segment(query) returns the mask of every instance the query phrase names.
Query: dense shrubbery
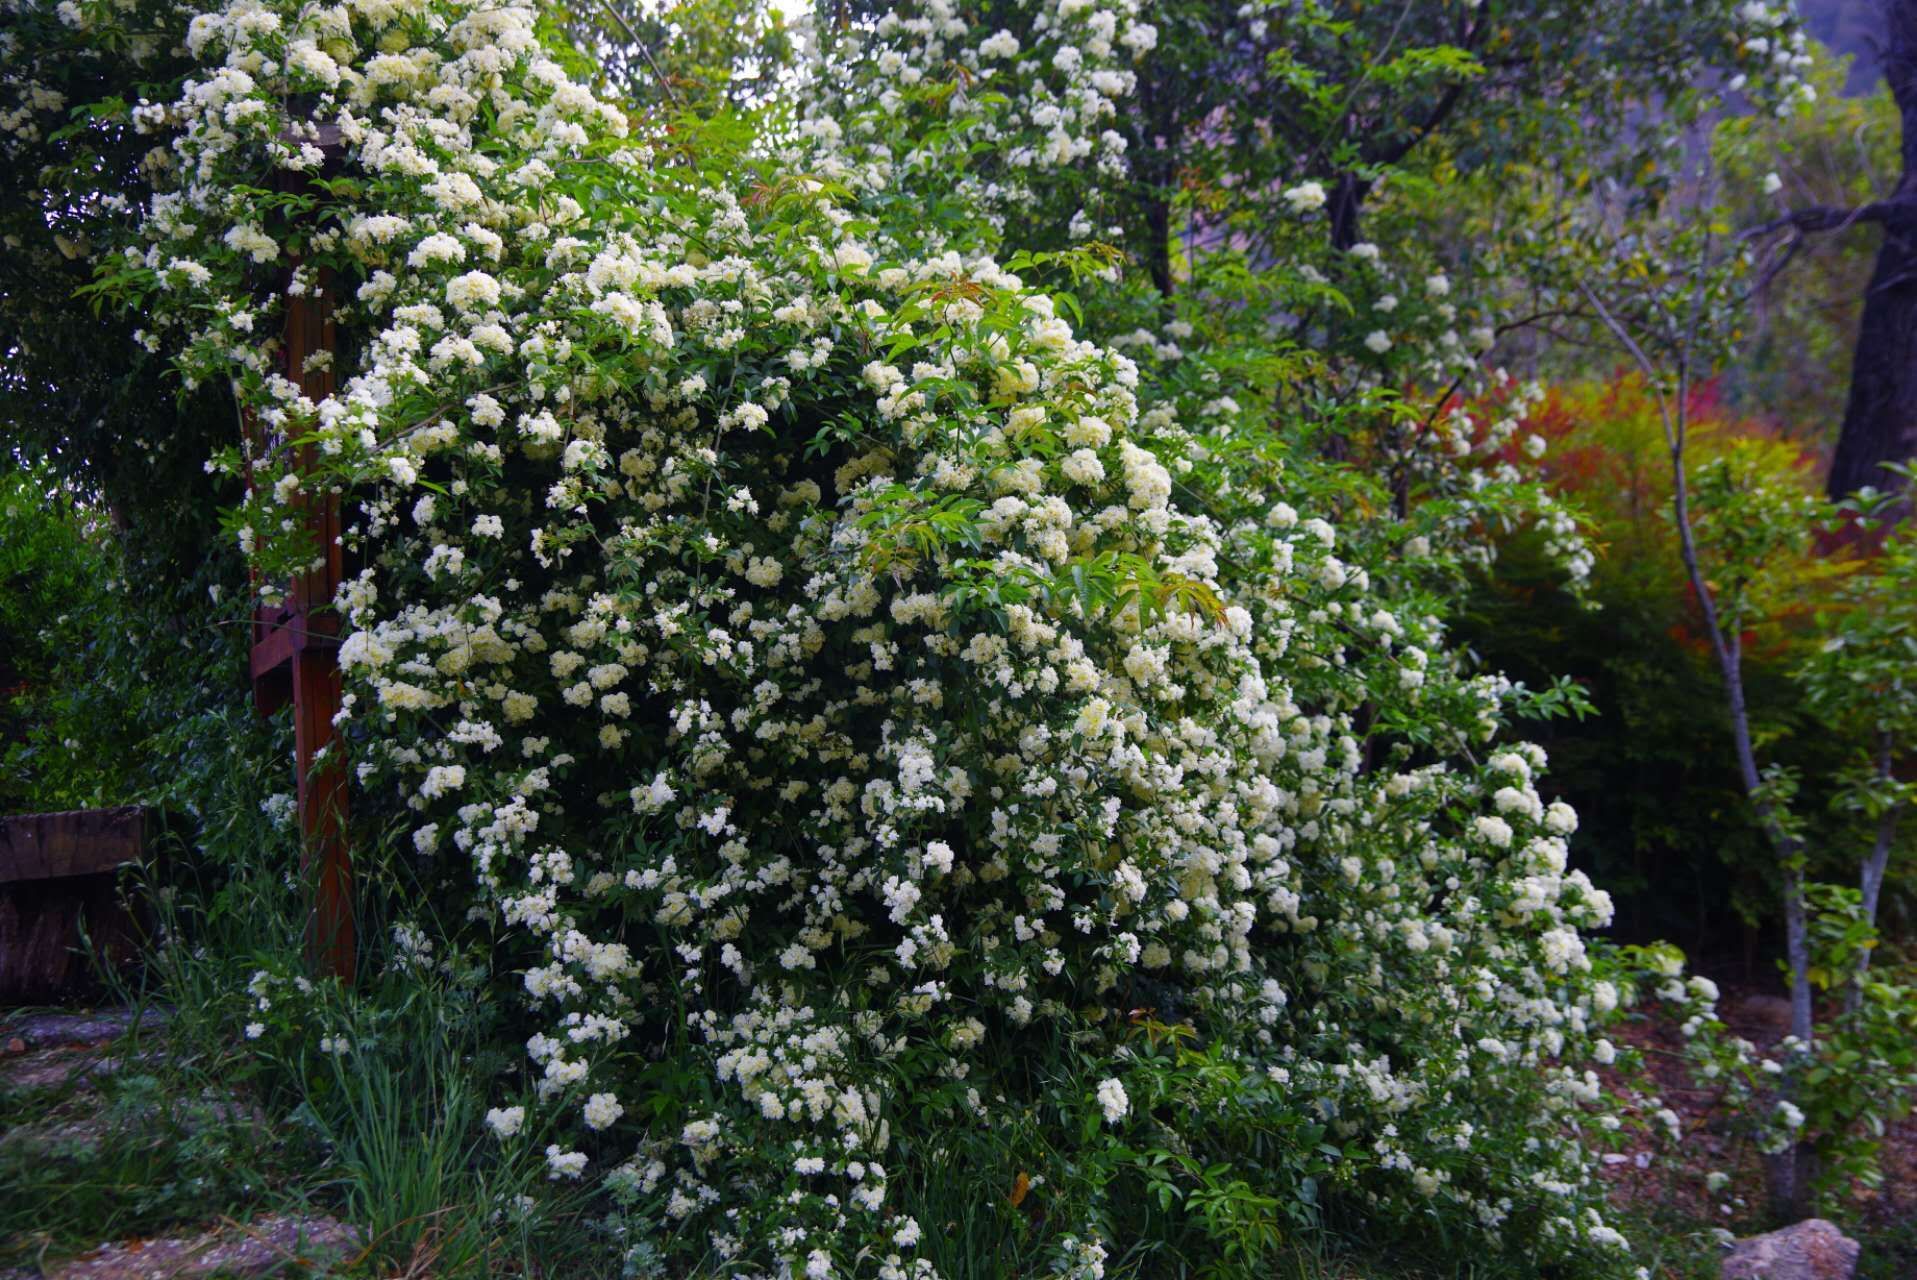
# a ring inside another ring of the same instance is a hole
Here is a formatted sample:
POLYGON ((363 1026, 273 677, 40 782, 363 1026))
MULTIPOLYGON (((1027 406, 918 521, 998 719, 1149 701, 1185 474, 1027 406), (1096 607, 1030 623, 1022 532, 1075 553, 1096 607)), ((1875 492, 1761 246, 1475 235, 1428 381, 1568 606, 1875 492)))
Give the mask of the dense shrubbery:
MULTIPOLYGON (((1699 727, 1722 724, 1722 693, 1678 553, 1670 519, 1671 471, 1654 406, 1636 377, 1556 387, 1527 414, 1525 429, 1548 442, 1550 484, 1587 517, 1599 558, 1584 600, 1572 599, 1556 586, 1549 566, 1522 538, 1503 548, 1498 573, 1484 579, 1465 626, 1470 641, 1494 667, 1533 678, 1544 672, 1571 674, 1605 714, 1540 729, 1554 756, 1554 783, 1573 795, 1606 795, 1606 804, 1589 807, 1577 847, 1595 877, 1619 894, 1620 927, 1636 938, 1666 937, 1720 958, 1740 953, 1739 930, 1771 919, 1775 900, 1773 861, 1744 804, 1728 754, 1699 750, 1699 727)), ((1811 722, 1787 676, 1819 603, 1844 569, 1807 545, 1790 563, 1772 566, 1764 621, 1749 655, 1754 700, 1767 739, 1801 763, 1829 753, 1833 743, 1811 722)), ((1694 396, 1690 453, 1698 466, 1730 465, 1760 474, 1770 483, 1807 496, 1815 491, 1814 457, 1773 428, 1726 410, 1708 385, 1694 396)))
MULTIPOLYGON (((238 0, 204 13, 84 3, 21 10, 41 41, 129 59, 153 100, 100 105, 77 136, 148 136, 151 198, 88 207, 103 297, 143 316, 138 341, 202 390, 231 383, 241 406, 318 461, 224 451, 217 468, 256 481, 230 525, 268 592, 315 554, 296 516, 302 493, 341 496, 354 575, 340 594, 358 835, 388 926, 382 987, 439 992, 501 1060, 484 1097, 445 1102, 448 1124, 485 1108, 504 1174, 483 1192, 517 1215, 529 1168, 557 1195, 590 1184, 633 1274, 958 1274, 994 1255, 1083 1277, 1123 1264, 1146 1274, 1255 1255, 1331 1207, 1607 1274, 1636 1266, 1593 1175, 1630 1120, 1596 1073, 1619 1056, 1605 1032, 1640 993, 1709 1013, 1709 984, 1685 985, 1669 952, 1617 952, 1586 939, 1613 908, 1568 857, 1577 815, 1538 790, 1548 761, 1511 729, 1579 705, 1565 687, 1489 675, 1449 638, 1459 590, 1518 528, 1574 590, 1593 568, 1575 510, 1534 478, 1553 441, 1526 430, 1527 392, 1483 417, 1403 390, 1487 382, 1497 320, 1453 299, 1452 262, 1420 242, 1381 247, 1325 228, 1351 212, 1315 178, 1255 164, 1184 209, 1280 258, 1273 267, 1231 248, 1126 274, 1115 240, 1153 222, 1125 112, 1149 56, 1200 69, 1207 28, 1124 4, 1062 0, 971 22, 938 3, 806 35, 787 93, 757 115, 630 113, 569 77, 526 6, 368 0, 327 8, 238 0), (340 307, 339 393, 315 404, 271 360, 282 297, 325 288, 340 307), (948 1232, 961 1190, 1010 1192, 948 1232), (338 125, 344 155, 329 163, 314 124, 338 125)), ((400 1021, 271 959, 241 982, 231 954, 216 957, 233 1028, 308 1083, 395 1036, 400 1021)), ((1742 5, 1696 41, 1746 57, 1738 23, 1773 31, 1784 89, 1794 63, 1783 19, 1742 5)), ((65 102, 25 92, 15 148, 40 147, 65 102)), ((241 769, 218 812, 285 814, 241 769)), ((1416 93, 1434 68, 1404 60, 1385 80, 1416 93)))
MULTIPOLYGON (((1249 413, 1227 435, 1141 398, 1135 363, 1079 341, 1051 303, 975 252, 919 258, 859 201, 880 184, 843 166, 841 193, 762 164, 727 181, 690 167, 540 59, 524 11, 227 12, 196 18, 188 46, 216 70, 136 120, 175 131, 180 191, 160 197, 111 289, 143 298, 190 380, 230 377, 265 421, 320 444, 323 470, 261 485, 242 538, 269 571, 305 557, 278 514, 301 484, 361 492, 350 539, 367 567, 344 592, 355 753, 362 785, 410 810, 413 845, 475 909, 450 935, 404 926, 415 966, 460 968, 474 945, 523 973, 535 1088, 492 1113, 502 1142, 544 1134, 553 1178, 599 1171, 655 1250, 825 1272, 862 1254, 910 1259, 923 1229, 888 1203, 885 1166, 918 1118, 1046 1105, 1110 1182, 1041 1168, 1064 1200, 1048 1231, 1062 1264, 1094 1271, 1143 1173, 1122 1146, 1173 1124, 1195 1155, 1219 1146, 1139 1070, 1127 1008, 1190 1024, 1222 1070, 1261 1081, 1244 1114, 1269 1132, 1263 1171, 1287 1201, 1334 1151, 1338 1179, 1389 1215, 1443 1206, 1545 1252, 1610 1251, 1573 1117, 1605 1104, 1585 1064, 1617 999, 1577 933, 1610 908, 1563 860, 1573 816, 1536 798, 1537 752, 1472 754, 1520 692, 1463 673, 1416 592, 1376 588, 1322 519, 1294 514, 1249 413), (255 268, 294 250, 335 273, 365 340, 336 400, 312 406, 257 358, 255 268), (343 122, 352 181, 325 188, 302 233, 259 185, 262 161, 312 168, 283 135, 277 68, 343 122), (1019 1046, 1066 1040, 1084 1063, 1077 1092, 1033 1094, 1019 1046)), ((997 129, 1042 129, 1051 74, 1116 97, 1150 29, 1096 12, 1078 15, 1111 71, 1054 54, 997 129)), ((793 134, 821 172, 831 132, 809 122, 793 134)))

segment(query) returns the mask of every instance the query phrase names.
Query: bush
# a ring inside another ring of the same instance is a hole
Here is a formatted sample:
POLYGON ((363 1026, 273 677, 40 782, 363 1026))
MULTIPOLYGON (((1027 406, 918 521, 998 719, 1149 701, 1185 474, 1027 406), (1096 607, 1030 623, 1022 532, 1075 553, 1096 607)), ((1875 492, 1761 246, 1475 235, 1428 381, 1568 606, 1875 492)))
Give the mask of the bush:
MULTIPOLYGON (((1625 1123, 1595 1074, 1637 968, 1583 938, 1611 918, 1610 898, 1565 863, 1576 814, 1538 793, 1545 753, 1500 737, 1514 718, 1562 710, 1567 699, 1475 673, 1445 636, 1427 537, 1386 526, 1349 538, 1319 514, 1370 496, 1293 452, 1291 426, 1202 384, 1153 383, 1168 343, 1140 362, 1082 338, 1056 301, 986 251, 1005 173, 930 211, 888 189, 901 170, 939 178, 982 134, 1004 155, 1084 156, 1102 107, 1061 118, 1060 105, 1115 98, 1154 35, 1130 6, 1071 6, 1102 38, 1068 59, 1056 24, 948 131, 943 84, 855 82, 847 120, 768 117, 764 139, 692 120, 632 123, 547 58, 528 8, 458 3, 315 9, 240 1, 193 17, 182 35, 195 68, 162 102, 100 112, 165 138, 166 189, 101 265, 100 293, 151 317, 146 336, 191 386, 233 383, 244 410, 316 458, 222 456, 258 483, 232 523, 265 584, 311 562, 295 497, 337 494, 359 570, 338 598, 363 848, 418 878, 391 940, 398 977, 456 987, 525 1058, 487 1100, 490 1134, 561 1189, 593 1175, 634 1272, 932 1273, 952 1153, 1005 1161, 971 1183, 1008 1189, 975 1229, 1068 1276, 1203 1266, 1258 1255, 1333 1200, 1409 1230, 1432 1224, 1533 1257, 1628 1270, 1625 1240, 1604 1216, 1597 1150, 1625 1123), (259 356, 290 258, 292 292, 330 287, 339 301, 341 393, 315 404, 259 356), (339 124, 347 156, 336 178, 302 139, 312 118, 339 124), (919 130, 874 137, 894 112, 919 130)), ((335 993, 266 968, 229 997, 283 1061, 356 1051, 335 993)), ((104 49, 175 17, 81 2, 60 15, 104 49)), ((1048 260, 1054 269, 1105 270, 1089 247, 1048 260)), ((1423 308, 1436 332, 1449 285, 1426 282, 1423 308)), ((1466 531, 1486 510, 1451 494, 1450 523, 1466 531)), ((973 64, 1004 40, 966 31, 973 64)))
MULTIPOLYGON (((1585 599, 1566 594, 1533 538, 1507 540, 1495 575, 1482 575, 1462 632, 1490 666, 1533 680, 1545 676, 1541 653, 1584 686, 1599 715, 1540 728, 1539 740, 1552 752, 1554 784, 1587 818, 1578 842, 1579 862, 1619 896, 1620 928, 1632 939, 1669 937, 1720 963, 1749 952, 1738 936, 1775 922, 1776 860, 1749 812, 1731 754, 1721 684, 1676 547, 1668 456, 1654 406, 1634 376, 1554 387, 1525 416, 1523 430, 1544 440, 1546 472, 1563 501, 1586 515, 1597 555, 1585 599)), ((1836 541, 1806 539, 1801 548, 1775 558, 1748 593, 1751 617, 1743 628, 1745 667, 1757 737, 1776 760, 1806 776, 1806 809, 1822 808, 1834 796, 1820 766, 1847 751, 1847 738, 1813 716, 1794 671, 1821 634, 1814 621, 1856 565, 1836 541)), ((1725 408, 1708 384, 1693 395, 1689 452, 1698 483, 1693 498, 1707 557, 1723 558, 1711 540, 1735 498, 1725 483, 1808 497, 1816 491, 1815 458, 1781 432, 1725 408)), ((1824 841, 1814 875, 1848 877, 1847 853, 1824 841)), ((1504 411, 1494 403, 1474 411, 1485 421, 1504 411)))

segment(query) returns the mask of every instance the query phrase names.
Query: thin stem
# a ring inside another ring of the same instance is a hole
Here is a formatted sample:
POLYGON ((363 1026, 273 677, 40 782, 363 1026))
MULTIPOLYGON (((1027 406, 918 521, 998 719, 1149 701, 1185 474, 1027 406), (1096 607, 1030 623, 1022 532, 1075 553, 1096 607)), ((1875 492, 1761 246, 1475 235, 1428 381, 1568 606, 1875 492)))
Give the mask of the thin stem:
MULTIPOLYGON (((1901 805, 1893 803, 1880 815, 1872 848, 1861 869, 1862 912, 1866 921, 1875 926, 1881 892, 1891 850, 1895 842, 1901 814, 1901 805)), ((1852 984, 1846 993, 1845 1010, 1854 1012, 1861 1004, 1863 983, 1871 960, 1871 947, 1860 948, 1852 984)), ((1881 730, 1878 736, 1875 769, 1880 784, 1892 779, 1894 739, 1890 730, 1881 730)))

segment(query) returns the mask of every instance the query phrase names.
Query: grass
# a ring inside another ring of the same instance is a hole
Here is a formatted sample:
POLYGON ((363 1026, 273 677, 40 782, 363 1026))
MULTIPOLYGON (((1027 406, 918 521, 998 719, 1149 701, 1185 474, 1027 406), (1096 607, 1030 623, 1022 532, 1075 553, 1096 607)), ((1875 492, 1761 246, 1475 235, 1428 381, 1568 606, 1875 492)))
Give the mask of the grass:
POLYGON ((89 1250, 103 1242, 147 1235, 227 1215, 243 1217, 273 1202, 310 1158, 294 1136, 268 1126, 244 1094, 222 1085, 219 1065, 175 1054, 164 1039, 148 1034, 130 1037, 115 1048, 119 1069, 45 1087, 0 1091, 0 1235, 0 1268, 89 1250))
POLYGON ((195 1041, 189 1017, 178 1033, 130 1035, 97 1056, 122 1065, 50 1085, 0 1090, 0 1268, 34 1268, 120 1240, 199 1233, 226 1219, 244 1221, 268 1214, 331 1215, 360 1228, 366 1248, 343 1272, 384 1278, 617 1273, 617 1258, 565 1211, 534 1218, 513 1208, 542 1167, 500 1160, 485 1139, 472 1062, 449 1037, 389 1038, 402 1052, 321 1058, 290 1108, 283 1080, 256 1089, 260 1065, 238 1045, 212 1054, 183 1047, 195 1041))

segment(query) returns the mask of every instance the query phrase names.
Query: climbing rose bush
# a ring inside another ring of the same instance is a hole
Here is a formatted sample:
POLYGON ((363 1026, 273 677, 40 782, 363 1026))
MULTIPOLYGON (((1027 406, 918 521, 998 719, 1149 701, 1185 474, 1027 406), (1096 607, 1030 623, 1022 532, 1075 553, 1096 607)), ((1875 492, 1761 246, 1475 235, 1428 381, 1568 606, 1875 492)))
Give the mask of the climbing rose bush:
MULTIPOLYGON (((424 0, 233 4, 172 19, 196 67, 169 97, 129 108, 162 180, 104 286, 152 316, 148 339, 191 381, 222 380, 279 445, 214 461, 253 481, 234 530, 270 585, 310 562, 302 495, 340 494, 353 573, 340 593, 346 737, 365 809, 391 816, 448 899, 397 937, 411 972, 477 953, 511 976, 530 1036, 488 1120, 500 1143, 541 1143, 551 1179, 603 1184, 654 1261, 741 1274, 928 1276, 924 1231, 887 1193, 898 1150, 929 1130, 991 1125, 1029 1102, 1025 1056, 1070 1041, 1083 1094, 1047 1103, 1087 1123, 1045 1176, 1060 1184, 1082 1158, 1103 1180, 1056 1193, 1078 1220, 1052 1222, 1060 1273, 1093 1277, 1126 1241, 1108 1211, 1139 1148, 1204 1149, 1231 1120, 1171 1106, 1139 1028, 1179 1023, 1231 1069, 1237 1103, 1292 1146, 1272 1167, 1306 1169, 1336 1151, 1336 1181, 1379 1218, 1452 1218, 1531 1255, 1628 1268, 1625 1239, 1602 1218, 1596 1149, 1621 1120, 1594 1072, 1631 979, 1584 940, 1611 903, 1565 860, 1576 815, 1538 794, 1543 752, 1499 738, 1526 691, 1465 669, 1422 600, 1344 549, 1334 525, 1283 500, 1286 462, 1231 414, 1188 423, 1126 354, 1082 340, 1059 307, 961 235, 905 253, 916 210, 885 201, 886 185, 783 164, 833 132, 815 113, 745 153, 679 124, 632 120, 569 77, 540 44, 531 7, 424 0), (337 307, 336 392, 313 400, 274 361, 284 298, 319 293, 337 307)), ((1023 169, 1110 156, 1091 132, 1153 40, 1129 6, 1044 5, 1047 31, 1087 30, 1081 57, 1008 64, 988 127, 1001 165, 977 187, 984 218, 1023 169)), ((880 36, 967 65, 1017 59, 1019 43, 935 8, 880 36)), ((60 16, 107 46, 136 21, 116 5, 73 3, 60 16)), ((280 998, 267 974, 246 999, 280 998)))

